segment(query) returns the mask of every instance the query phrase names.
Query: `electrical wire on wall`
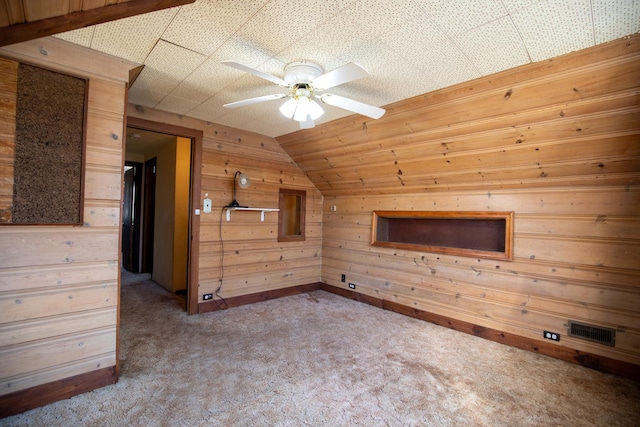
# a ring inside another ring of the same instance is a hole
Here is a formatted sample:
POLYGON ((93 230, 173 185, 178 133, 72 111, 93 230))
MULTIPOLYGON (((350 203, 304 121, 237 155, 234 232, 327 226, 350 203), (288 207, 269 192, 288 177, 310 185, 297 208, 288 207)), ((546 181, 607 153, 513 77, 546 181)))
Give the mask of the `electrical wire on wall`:
POLYGON ((222 229, 223 217, 225 208, 223 206, 220 211, 219 226, 219 234, 221 255, 220 258, 220 271, 219 284, 214 294, 218 298, 223 302, 223 307, 215 300, 213 300, 221 311, 223 309, 229 308, 229 306, 224 298, 220 294, 223 285, 224 275, 224 257, 225 253, 224 246, 224 242, 222 233, 222 229))

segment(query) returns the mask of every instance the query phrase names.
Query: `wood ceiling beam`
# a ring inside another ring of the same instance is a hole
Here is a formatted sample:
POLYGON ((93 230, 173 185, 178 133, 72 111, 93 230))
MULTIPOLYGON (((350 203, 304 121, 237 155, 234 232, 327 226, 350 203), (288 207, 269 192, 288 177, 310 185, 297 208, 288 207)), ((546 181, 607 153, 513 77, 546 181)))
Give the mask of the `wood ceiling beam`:
POLYGON ((196 0, 132 0, 127 2, 114 4, 97 8, 39 20, 35 21, 12 25, 0 28, 0 46, 5 46, 51 35, 132 16, 192 3, 196 0))

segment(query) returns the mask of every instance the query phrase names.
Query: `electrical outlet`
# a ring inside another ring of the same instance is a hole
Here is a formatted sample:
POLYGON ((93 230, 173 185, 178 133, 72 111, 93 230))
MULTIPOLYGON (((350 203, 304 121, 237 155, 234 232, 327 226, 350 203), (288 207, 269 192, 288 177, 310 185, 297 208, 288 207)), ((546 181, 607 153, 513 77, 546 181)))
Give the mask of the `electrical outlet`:
POLYGON ((335 205, 331 205, 330 210, 332 212, 336 212, 337 210, 337 206, 335 205))
POLYGON ((346 276, 347 275, 343 274, 341 276, 341 282, 345 282, 346 280, 346 276))
POLYGON ((203 295, 203 299, 204 301, 211 300, 213 298, 213 294, 211 293, 207 293, 209 294, 205 294, 203 295))
POLYGON ((561 340, 560 339, 560 334, 553 332, 547 331, 543 331, 543 337, 546 339, 557 341, 561 340))
POLYGON ((348 285, 350 289, 356 289, 356 285, 352 283, 349 283, 348 285))

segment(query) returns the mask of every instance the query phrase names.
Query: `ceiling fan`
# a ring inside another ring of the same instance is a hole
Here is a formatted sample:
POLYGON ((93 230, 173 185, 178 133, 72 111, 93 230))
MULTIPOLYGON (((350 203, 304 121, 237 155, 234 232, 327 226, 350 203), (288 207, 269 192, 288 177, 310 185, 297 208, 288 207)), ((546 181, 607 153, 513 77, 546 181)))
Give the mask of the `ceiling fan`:
POLYGON ((370 75, 367 71, 359 65, 352 62, 326 73, 320 65, 310 62, 293 62, 284 67, 284 79, 283 79, 233 61, 222 61, 223 64, 254 75, 288 89, 289 93, 281 93, 251 98, 223 105, 227 108, 236 108, 277 99, 290 98, 278 108, 282 114, 291 119, 298 121, 301 129, 313 128, 316 120, 325 112, 316 100, 329 105, 337 107, 375 119, 379 118, 386 113, 384 109, 340 96, 322 92, 331 88, 370 75))

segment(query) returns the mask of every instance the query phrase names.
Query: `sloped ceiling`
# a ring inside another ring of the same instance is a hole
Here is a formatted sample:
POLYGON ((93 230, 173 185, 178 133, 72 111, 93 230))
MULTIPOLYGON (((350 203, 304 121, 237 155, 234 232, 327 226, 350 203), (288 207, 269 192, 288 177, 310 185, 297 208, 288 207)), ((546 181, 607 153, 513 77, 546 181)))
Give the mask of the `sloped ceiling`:
MULTIPOLYGON (((282 92, 281 88, 267 81, 220 64, 225 60, 232 60, 282 78, 285 64, 295 61, 318 62, 327 72, 349 62, 357 62, 370 72, 370 76, 333 88, 330 92, 376 106, 380 106, 507 69, 596 45, 640 31, 640 0, 334 0, 328 1, 306 0, 197 0, 191 4, 136 16, 59 34, 59 38, 146 65, 130 89, 129 101, 134 104, 197 118, 274 137, 299 130, 298 123, 282 116, 277 109, 284 100, 276 100, 237 109, 225 109, 223 104, 248 98, 282 92)), ((325 114, 315 123, 322 123, 353 114, 335 107, 324 106, 325 114)))

